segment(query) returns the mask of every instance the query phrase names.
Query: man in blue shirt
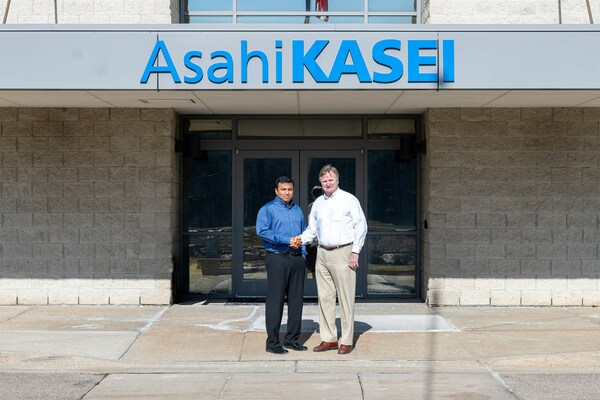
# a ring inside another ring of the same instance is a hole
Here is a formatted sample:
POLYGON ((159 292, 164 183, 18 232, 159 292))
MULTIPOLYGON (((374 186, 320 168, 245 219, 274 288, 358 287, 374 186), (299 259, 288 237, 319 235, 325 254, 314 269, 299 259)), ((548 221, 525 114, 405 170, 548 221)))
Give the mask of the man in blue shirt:
POLYGON ((291 238, 295 237, 303 232, 306 226, 303 214, 300 208, 293 200, 294 182, 289 177, 283 176, 276 180, 275 190, 276 198, 263 206, 258 212, 256 224, 257 235, 262 239, 262 246, 267 252, 265 259, 267 279, 266 309, 265 313, 267 337, 266 344, 266 351, 277 354, 284 354, 288 352, 285 348, 297 351, 303 351, 308 349, 298 342, 301 331, 301 323, 302 317, 306 251, 304 246, 298 247, 290 247, 291 238), (282 346, 279 336, 284 303, 286 295, 288 308, 287 332, 282 346))

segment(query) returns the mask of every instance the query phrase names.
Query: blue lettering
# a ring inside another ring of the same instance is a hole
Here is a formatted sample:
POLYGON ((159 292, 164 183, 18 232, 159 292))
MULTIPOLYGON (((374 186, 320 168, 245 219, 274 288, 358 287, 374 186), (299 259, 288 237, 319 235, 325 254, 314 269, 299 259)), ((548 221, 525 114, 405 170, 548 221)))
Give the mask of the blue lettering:
POLYGON ((222 63, 216 63, 210 66, 207 73, 208 75, 208 79, 213 83, 225 83, 223 82, 234 83, 233 72, 233 59, 230 53, 225 51, 216 51, 211 54, 211 60, 220 57, 225 59, 226 61, 222 63), (224 75, 220 77, 215 75, 216 71, 221 69, 225 69, 226 71, 224 75))
POLYGON ((259 79, 248 71, 258 71, 260 62, 261 84, 275 83, 280 84, 284 82, 291 84, 304 83, 307 76, 317 84, 338 83, 343 80, 343 75, 355 75, 344 78, 348 82, 355 79, 362 84, 374 83, 379 84, 392 84, 403 79, 409 84, 438 83, 455 83, 455 40, 408 40, 404 43, 399 39, 383 39, 374 43, 371 48, 370 59, 362 54, 361 42, 357 40, 341 40, 333 61, 329 65, 330 55, 335 49, 327 50, 327 58, 320 58, 330 44, 330 40, 291 40, 291 63, 284 64, 284 57, 289 57, 290 49, 284 49, 283 41, 277 39, 269 51, 249 50, 247 40, 240 40, 239 53, 226 50, 216 50, 210 54, 210 62, 204 59, 202 51, 192 50, 185 53, 177 65, 183 65, 183 70, 178 71, 164 40, 157 40, 152 50, 140 79, 140 84, 147 84, 154 73, 159 84, 160 74, 169 74, 174 84, 182 83, 181 75, 185 84, 194 85, 206 79, 212 84, 233 83, 239 78, 242 85, 259 79), (270 80, 269 73, 275 73, 274 82, 270 80), (250 64, 255 57, 259 58, 251 68, 250 64), (235 75, 237 68, 240 68, 240 75, 235 75), (291 72, 283 69, 287 67, 291 67, 291 72))
POLYGON ((171 57, 169 53, 165 43, 161 40, 157 40, 143 73, 140 83, 144 84, 148 82, 151 73, 167 73, 171 74, 172 78, 175 83, 181 83, 181 81, 171 57), (165 66, 155 66, 154 64, 158 62, 157 60, 161 51, 167 65, 165 66))
POLYGON ((455 71, 454 48, 454 40, 443 40, 443 57, 442 55, 443 63, 443 71, 442 76, 444 82, 454 82, 455 76, 455 71))
POLYGON ((328 82, 328 78, 316 61, 316 59, 322 52, 328 44, 329 40, 319 40, 315 41, 308 51, 304 54, 304 41, 300 40, 294 40, 292 44, 293 48, 293 69, 292 74, 294 83, 304 83, 304 67, 307 70, 316 82, 321 83, 328 82))
POLYGON ((264 52, 258 51, 247 52, 247 41, 242 39, 241 46, 241 83, 247 83, 248 65, 249 61, 253 58, 257 57, 261 60, 262 68, 262 83, 268 83, 268 61, 267 56, 264 52))
POLYGON ((184 76, 184 82, 189 84, 193 84, 197 83, 201 81, 203 77, 203 72, 201 67, 193 62, 193 58, 202 58, 202 53, 198 51, 191 51, 186 53, 184 57, 184 64, 187 68, 196 73, 193 77, 184 76))
POLYGON ((398 58, 385 53, 388 50, 401 50, 401 41, 399 40, 388 39, 378 42, 373 46, 372 55, 373 60, 378 64, 390 69, 389 73, 385 74, 378 72, 373 72, 373 82, 378 83, 392 83, 400 80, 404 72, 402 61, 398 58))
POLYGON ((437 73, 420 73, 420 66, 436 66, 436 56, 424 56, 420 54, 420 50, 433 50, 437 49, 437 40, 408 40, 408 83, 414 83, 425 82, 434 83, 438 81, 437 73))
POLYGON ((278 39, 275 43, 276 49, 277 49, 276 54, 276 83, 282 83, 282 50, 281 52, 282 46, 282 41, 278 39))
POLYGON ((329 82, 339 82, 342 74, 356 74, 361 83, 367 83, 372 81, 367 67, 359 47, 357 41, 353 40, 343 40, 341 44, 335 59, 333 65, 329 78, 329 82), (346 64, 349 55, 352 59, 352 64, 346 64))

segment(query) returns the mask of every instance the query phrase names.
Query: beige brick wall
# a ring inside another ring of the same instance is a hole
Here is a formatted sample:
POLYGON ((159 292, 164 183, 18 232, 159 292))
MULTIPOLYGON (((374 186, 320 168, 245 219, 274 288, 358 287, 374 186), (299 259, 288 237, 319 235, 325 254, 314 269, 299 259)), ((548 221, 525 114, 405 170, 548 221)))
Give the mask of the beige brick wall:
MULTIPOLYGON (((169 24, 179 22, 179 0, 57 0, 55 9, 55 0, 13 0, 10 5, 7 22, 13 24, 35 23, 40 24, 54 24, 57 19, 60 24, 169 24)), ((0 0, 1 12, 4 17, 7 0, 0 0)))
MULTIPOLYGON (((556 24, 560 22, 564 24, 589 24, 589 18, 585 0, 442 0, 422 0, 422 23, 433 24, 556 24)), ((600 0, 590 0, 594 21, 598 22, 600 18, 600 0)))
POLYGON ((159 109, 86 109, 0 108, 0 304, 168 304, 171 299, 172 256, 176 247, 178 179, 177 164, 173 147, 176 121, 174 111, 159 109))
POLYGON ((497 305, 600 305, 599 215, 600 211, 600 108, 542 108, 526 109, 504 108, 431 109, 424 117, 428 151, 424 159, 423 182, 423 210, 429 226, 424 232, 424 287, 429 304, 497 305))

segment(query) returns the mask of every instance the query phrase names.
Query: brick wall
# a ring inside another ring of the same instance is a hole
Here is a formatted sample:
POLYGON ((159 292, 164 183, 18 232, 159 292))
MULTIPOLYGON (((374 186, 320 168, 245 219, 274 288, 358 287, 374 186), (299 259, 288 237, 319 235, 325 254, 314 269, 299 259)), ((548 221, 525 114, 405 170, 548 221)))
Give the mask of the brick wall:
MULTIPOLYGON (((422 23, 435 24, 557 24, 561 22, 565 24, 589 24, 589 19, 585 0, 545 0, 422 0, 422 23)), ((595 22, 600 21, 600 0, 589 0, 592 7, 592 13, 595 22)))
POLYGON ((170 302, 172 263, 177 234, 177 165, 173 148, 175 129, 174 111, 159 109, 86 109, 0 108, 0 304, 165 304, 170 302))
POLYGON ((600 211, 600 138, 599 134, 600 108, 554 109, 468 108, 464 109, 430 109, 425 118, 427 145, 423 175, 424 214, 429 227, 424 233, 423 265, 425 290, 429 304, 454 305, 600 305, 599 215, 600 211))
MULTIPOLYGON (((14 24, 36 23, 41 24, 54 24, 57 17, 59 24, 135 24, 156 23, 167 24, 179 22, 179 0, 57 0, 55 13, 55 0, 12 0, 10 7, 7 23, 14 24)), ((6 0, 0 1, 2 17, 4 16, 6 0)))

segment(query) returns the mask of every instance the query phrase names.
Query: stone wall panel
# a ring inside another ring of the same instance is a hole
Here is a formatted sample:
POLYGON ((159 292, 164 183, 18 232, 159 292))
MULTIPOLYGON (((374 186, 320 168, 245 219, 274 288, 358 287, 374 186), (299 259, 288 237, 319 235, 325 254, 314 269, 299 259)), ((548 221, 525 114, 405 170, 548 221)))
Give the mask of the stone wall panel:
POLYGON ((597 142, 600 113, 597 109, 546 108, 530 109, 435 109, 427 111, 424 122, 428 151, 423 160, 423 217, 431 222, 424 232, 425 249, 423 260, 425 297, 431 304, 553 306, 593 305, 598 302, 600 267, 599 243, 600 175, 597 171, 600 152, 597 142), (460 143, 450 151, 444 146, 460 143))
POLYGON ((2 159, 0 166, 0 264, 0 304, 140 304, 167 303, 171 301, 171 286, 152 283, 157 279, 163 282, 172 272, 172 250, 177 230, 172 215, 177 213, 177 159, 173 156, 176 117, 172 110, 45 108, 0 108, 2 159), (150 290, 142 294, 139 289, 129 289, 124 285, 123 276, 131 282, 141 279, 150 290), (169 253, 161 252, 160 259, 146 258, 141 249, 152 249, 151 256, 156 257, 156 245, 167 246, 169 253), (156 163, 156 153, 161 153, 160 164, 156 163), (136 190, 131 190, 131 185, 138 185, 136 190))

